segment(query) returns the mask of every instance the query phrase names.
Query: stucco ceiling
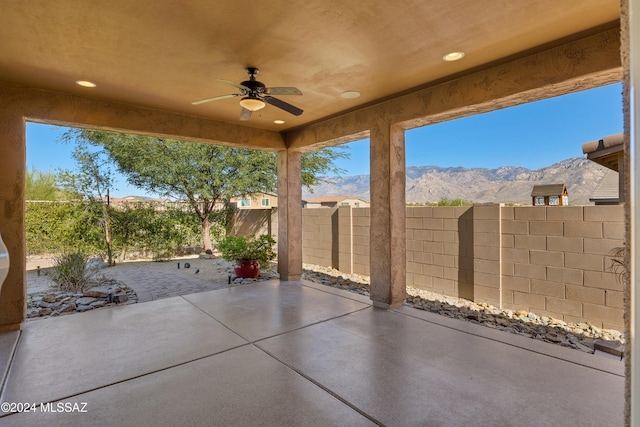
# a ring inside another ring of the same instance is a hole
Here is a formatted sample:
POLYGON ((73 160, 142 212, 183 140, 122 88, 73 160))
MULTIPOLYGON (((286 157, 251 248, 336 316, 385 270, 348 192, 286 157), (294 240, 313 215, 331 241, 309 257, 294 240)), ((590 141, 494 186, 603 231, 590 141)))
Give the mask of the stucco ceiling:
POLYGON ((0 81, 126 103, 272 130, 284 130, 314 122, 448 77, 618 25, 619 9, 618 0, 538 0, 534 1, 492 0, 398 0, 394 1, 310 0, 299 2, 280 0, 247 1, 243 0, 115 0, 103 1, 61 0, 4 0, 0 5, 0 81), (258 79, 268 86, 297 86, 304 96, 278 96, 305 111, 298 118, 270 105, 255 113, 249 122, 239 122, 239 97, 193 106, 190 101, 237 92, 234 87, 213 79, 218 78, 240 82, 247 79, 246 66, 259 67, 258 79), (464 51, 466 55, 461 61, 446 63, 441 58, 451 51, 464 51), (74 83, 80 79, 96 82, 96 89, 81 88, 74 83), (358 91, 362 95, 354 100, 340 97, 344 91, 358 91), (273 124, 276 119, 283 119, 285 124, 273 124))

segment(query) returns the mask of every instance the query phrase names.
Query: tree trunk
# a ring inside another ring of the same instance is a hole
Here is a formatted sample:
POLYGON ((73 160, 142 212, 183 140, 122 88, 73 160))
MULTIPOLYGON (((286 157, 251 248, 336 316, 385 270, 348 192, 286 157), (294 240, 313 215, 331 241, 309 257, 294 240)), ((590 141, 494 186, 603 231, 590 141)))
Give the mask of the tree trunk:
POLYGON ((208 216, 204 218, 201 218, 201 230, 203 241, 203 246, 205 251, 210 250, 212 250, 212 246, 210 234, 210 225, 208 216))

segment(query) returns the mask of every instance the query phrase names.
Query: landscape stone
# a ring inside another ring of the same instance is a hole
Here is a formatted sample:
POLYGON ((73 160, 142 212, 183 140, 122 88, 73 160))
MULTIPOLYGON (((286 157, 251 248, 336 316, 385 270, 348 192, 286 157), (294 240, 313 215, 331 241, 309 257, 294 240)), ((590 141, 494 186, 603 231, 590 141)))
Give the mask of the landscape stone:
POLYGON ((76 300, 76 304, 81 305, 88 305, 98 300, 97 298, 93 297, 81 297, 76 300))
POLYGON ((96 286, 98 287, 93 287, 84 292, 83 295, 85 297, 104 298, 108 298, 108 287, 102 286, 96 286))
POLYGON ((56 295, 52 293, 48 293, 50 294, 47 294, 42 297, 42 301, 46 302, 47 303, 55 303, 56 301, 56 295))

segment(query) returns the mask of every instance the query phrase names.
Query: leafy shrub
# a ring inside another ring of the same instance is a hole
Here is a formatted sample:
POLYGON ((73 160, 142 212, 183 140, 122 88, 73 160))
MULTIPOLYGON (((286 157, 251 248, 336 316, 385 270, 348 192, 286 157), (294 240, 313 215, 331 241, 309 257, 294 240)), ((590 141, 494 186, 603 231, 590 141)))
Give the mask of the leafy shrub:
POLYGON ((277 242, 269 235, 265 234, 258 237, 254 235, 244 236, 227 236, 218 243, 218 246, 224 259, 228 261, 247 260, 259 260, 261 267, 267 266, 268 262, 274 259, 276 254, 272 246, 277 242))
POLYGON ((98 270, 92 269, 87 269, 87 265, 88 257, 81 253, 75 251, 70 253, 64 253, 54 258, 54 263, 53 270, 50 274, 51 279, 56 283, 61 290, 68 292, 82 292, 90 285, 91 280, 98 270))

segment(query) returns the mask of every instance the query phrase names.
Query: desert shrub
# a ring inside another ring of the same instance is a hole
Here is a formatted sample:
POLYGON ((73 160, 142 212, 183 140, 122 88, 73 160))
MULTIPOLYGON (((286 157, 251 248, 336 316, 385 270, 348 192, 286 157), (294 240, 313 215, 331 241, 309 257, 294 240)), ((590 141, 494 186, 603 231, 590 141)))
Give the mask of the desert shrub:
POLYGON ((97 270, 91 269, 87 269, 87 265, 88 257, 82 253, 76 252, 69 252, 59 255, 54 258, 54 265, 50 276, 60 289, 67 292, 81 292, 88 288, 94 275, 96 274, 97 270))

